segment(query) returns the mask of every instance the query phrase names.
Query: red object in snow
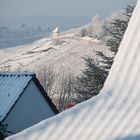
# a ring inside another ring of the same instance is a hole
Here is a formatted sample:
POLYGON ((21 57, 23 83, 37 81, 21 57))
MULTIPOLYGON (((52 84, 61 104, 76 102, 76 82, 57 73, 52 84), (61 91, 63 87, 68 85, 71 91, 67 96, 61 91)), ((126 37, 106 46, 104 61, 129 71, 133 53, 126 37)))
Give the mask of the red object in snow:
POLYGON ((66 109, 68 109, 74 106, 74 104, 70 103, 67 104, 63 107, 66 109))

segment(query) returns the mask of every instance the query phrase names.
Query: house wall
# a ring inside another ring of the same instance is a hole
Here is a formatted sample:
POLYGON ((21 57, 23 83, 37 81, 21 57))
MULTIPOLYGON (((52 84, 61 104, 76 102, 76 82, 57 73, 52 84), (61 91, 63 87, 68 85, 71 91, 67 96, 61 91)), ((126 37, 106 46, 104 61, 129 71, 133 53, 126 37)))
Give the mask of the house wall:
POLYGON ((4 122, 8 124, 8 129, 13 132, 16 133, 35 124, 45 119, 55 115, 55 114, 46 101, 43 96, 38 89, 33 81, 31 81, 29 85, 24 92, 14 107, 10 112, 4 122))
POLYGON ((52 38, 54 38, 58 37, 58 33, 54 32, 52 34, 52 38))

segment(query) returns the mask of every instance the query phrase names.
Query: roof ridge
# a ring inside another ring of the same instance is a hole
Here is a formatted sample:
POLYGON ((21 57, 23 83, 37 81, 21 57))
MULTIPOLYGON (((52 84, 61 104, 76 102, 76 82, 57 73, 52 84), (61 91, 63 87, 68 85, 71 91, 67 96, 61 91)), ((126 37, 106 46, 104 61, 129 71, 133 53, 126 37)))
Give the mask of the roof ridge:
POLYGON ((27 71, 23 72, 0 72, 0 76, 11 76, 9 77, 16 76, 27 76, 36 77, 35 73, 31 72, 25 72, 27 71))

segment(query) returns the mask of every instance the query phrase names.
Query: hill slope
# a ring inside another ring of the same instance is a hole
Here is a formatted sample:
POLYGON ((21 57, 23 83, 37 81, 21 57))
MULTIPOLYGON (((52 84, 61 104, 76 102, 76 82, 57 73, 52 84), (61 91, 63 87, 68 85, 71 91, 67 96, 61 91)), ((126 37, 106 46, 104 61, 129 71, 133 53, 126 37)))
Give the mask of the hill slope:
POLYGON ((28 45, 19 46, 14 48, 6 49, 1 49, 0 52, 0 70, 17 70, 21 69, 22 71, 25 70, 33 70, 40 65, 53 65, 54 69, 58 71, 61 69, 59 68, 64 68, 65 70, 70 69, 75 72, 79 74, 80 70, 84 68, 84 64, 83 57, 85 57, 89 56, 96 59, 96 51, 101 51, 105 53, 109 53, 108 52, 107 48, 96 40, 93 40, 89 38, 81 38, 76 37, 73 35, 64 35, 66 36, 62 36, 55 39, 48 38, 44 38, 33 43, 28 45))
POLYGON ((77 81, 77 77, 81 74, 85 67, 85 62, 83 58, 85 57, 89 57, 93 58, 98 62, 100 58, 96 56, 96 51, 101 51, 105 53, 105 54, 109 53, 109 52, 106 47, 97 40, 87 37, 81 38, 76 36, 72 34, 67 34, 53 39, 51 38, 44 38, 33 43, 28 45, 16 47, 15 48, 7 49, 0 50, 0 71, 27 71, 34 72, 36 73, 38 78, 48 94, 51 98, 59 110, 62 111, 64 108, 65 103, 64 100, 67 100, 69 103, 71 99, 76 96, 74 91, 77 81))

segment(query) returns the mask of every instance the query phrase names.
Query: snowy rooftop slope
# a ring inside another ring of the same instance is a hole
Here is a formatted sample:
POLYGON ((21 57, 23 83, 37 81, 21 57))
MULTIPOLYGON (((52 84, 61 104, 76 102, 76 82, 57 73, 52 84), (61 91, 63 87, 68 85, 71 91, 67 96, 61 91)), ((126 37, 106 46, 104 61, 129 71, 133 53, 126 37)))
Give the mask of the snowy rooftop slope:
POLYGON ((112 68, 108 78, 102 91, 100 95, 80 104, 76 106, 72 109, 66 111, 50 119, 44 121, 16 135, 10 137, 6 140, 139 140, 140 138, 140 85, 139 87, 140 79, 140 26, 140 0, 139 0, 135 9, 131 20, 128 27, 118 53, 115 59, 115 62, 112 68))
POLYGON ((23 91, 30 81, 33 75, 32 73, 1 73, 0 71, 0 121, 4 119, 5 118, 7 114, 15 103, 23 91))

